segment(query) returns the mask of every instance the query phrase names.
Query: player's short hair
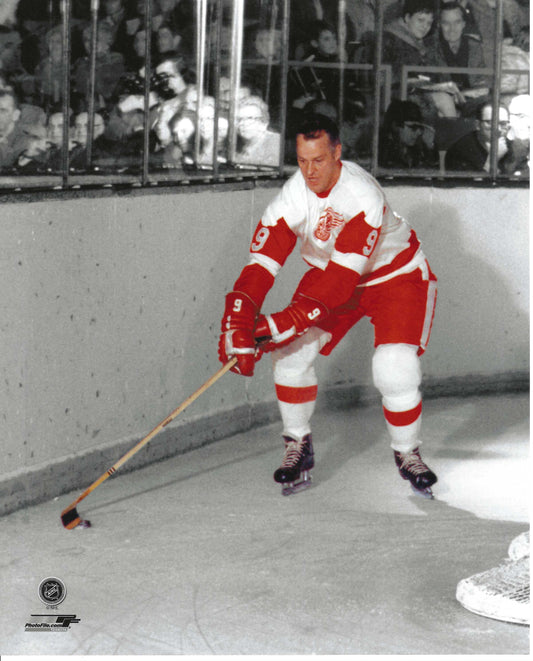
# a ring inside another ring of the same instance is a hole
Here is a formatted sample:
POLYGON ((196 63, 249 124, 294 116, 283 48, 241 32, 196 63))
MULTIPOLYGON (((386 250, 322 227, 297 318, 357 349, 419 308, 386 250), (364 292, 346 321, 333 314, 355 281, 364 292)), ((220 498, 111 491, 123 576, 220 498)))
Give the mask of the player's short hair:
POLYGON ((340 143, 339 129, 336 123, 327 116, 316 113, 306 113, 296 130, 296 136, 301 135, 307 140, 319 138, 322 133, 326 133, 333 147, 340 143))

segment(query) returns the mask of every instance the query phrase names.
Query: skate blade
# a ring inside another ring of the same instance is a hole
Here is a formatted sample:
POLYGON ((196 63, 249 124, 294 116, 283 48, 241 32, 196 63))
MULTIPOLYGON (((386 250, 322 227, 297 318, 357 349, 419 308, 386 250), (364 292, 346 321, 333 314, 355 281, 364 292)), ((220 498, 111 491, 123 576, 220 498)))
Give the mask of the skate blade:
POLYGON ((307 471, 301 472, 301 478, 299 481, 287 483, 282 486, 282 496, 289 496, 295 494, 308 488, 311 486, 312 478, 311 474, 307 471))
POLYGON ((422 497, 426 499, 434 499, 434 496, 431 487, 429 487, 422 489, 418 489, 411 484, 411 488, 415 495, 422 497))

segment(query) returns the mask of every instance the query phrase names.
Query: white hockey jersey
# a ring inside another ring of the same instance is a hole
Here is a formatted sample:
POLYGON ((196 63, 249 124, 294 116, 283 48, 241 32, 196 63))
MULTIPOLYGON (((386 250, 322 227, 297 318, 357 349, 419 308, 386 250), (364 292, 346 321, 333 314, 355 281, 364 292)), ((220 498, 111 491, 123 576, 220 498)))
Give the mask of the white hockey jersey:
MULTIPOLYGON (((249 267, 267 269, 271 283, 300 238, 300 255, 310 266, 325 272, 324 283, 325 301, 335 287, 334 279, 349 280, 351 285, 368 286, 380 283, 404 273, 410 272, 426 262, 415 233, 406 221, 391 210, 383 190, 375 179, 360 166, 343 160, 339 178, 328 194, 317 195, 306 186, 304 178, 299 170, 289 179, 267 208, 255 232, 251 243, 249 267)), ((319 285, 315 278, 313 294, 321 299, 319 285)), ((245 287, 250 280, 249 276, 238 282, 245 287)))
POLYGON ((260 263, 275 276, 287 256, 268 249, 264 227, 270 232, 276 232, 278 225, 284 220, 288 227, 301 241, 300 255, 309 264, 324 270, 330 260, 362 275, 362 284, 373 284, 395 276, 400 268, 402 272, 411 271, 424 260, 417 237, 406 221, 391 210, 384 192, 376 180, 361 167, 355 163, 343 161, 339 179, 327 197, 320 197, 308 189, 299 170, 288 180, 279 193, 266 209, 251 246, 251 263, 260 263), (350 224, 354 226, 349 233, 352 240, 347 247, 345 240, 339 248, 336 244, 341 232, 350 224))

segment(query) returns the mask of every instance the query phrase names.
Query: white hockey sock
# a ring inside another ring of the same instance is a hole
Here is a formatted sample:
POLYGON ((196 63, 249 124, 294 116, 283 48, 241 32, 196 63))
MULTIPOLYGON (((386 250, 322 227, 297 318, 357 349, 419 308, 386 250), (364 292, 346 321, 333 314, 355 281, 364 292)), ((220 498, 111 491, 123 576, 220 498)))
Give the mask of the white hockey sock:
POLYGON ((417 349, 414 345, 397 344, 378 345, 373 358, 373 375, 375 384, 382 394, 383 409, 387 427, 391 441, 391 447, 399 452, 406 453, 421 445, 419 436, 421 424, 422 406, 422 399, 420 391, 421 373, 417 349))
POLYGON ((318 382, 313 363, 321 349, 331 336, 327 333, 318 328, 314 327, 291 344, 276 351, 272 355, 275 388, 283 424, 283 434, 299 440, 311 432, 310 421, 315 408, 318 388, 318 382))
POLYGON ((409 452, 422 444, 419 437, 421 425, 422 413, 422 400, 418 405, 411 409, 402 411, 392 411, 384 406, 383 408, 385 419, 391 442, 391 446, 393 449, 403 453, 409 452))
POLYGON ((286 386, 276 384, 276 392, 279 407, 283 423, 283 434, 300 441, 306 435, 311 432, 310 424, 310 420, 314 411, 318 389, 316 385, 300 387, 286 386))

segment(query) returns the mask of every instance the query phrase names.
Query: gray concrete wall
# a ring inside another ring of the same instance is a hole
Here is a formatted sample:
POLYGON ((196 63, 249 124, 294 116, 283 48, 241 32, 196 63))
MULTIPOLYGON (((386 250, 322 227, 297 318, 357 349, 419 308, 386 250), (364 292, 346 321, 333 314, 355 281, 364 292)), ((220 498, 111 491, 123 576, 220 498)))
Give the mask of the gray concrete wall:
MULTIPOLYGON (((224 296, 244 264, 251 232, 277 188, 259 186, 240 190, 137 193, 23 202, 7 201, 1 205, 0 377, 2 382, 0 492, 0 513, 90 484, 218 369, 217 339, 224 296)), ((439 280, 439 299, 432 340, 423 361, 427 390, 433 394, 526 386, 529 378, 529 315, 528 190, 514 188, 477 189, 406 186, 388 186, 387 193, 392 207, 411 221, 439 280)), ((269 361, 267 357, 260 362, 254 380, 227 374, 120 470, 131 469, 276 417, 269 361)), ((322 406, 376 398, 370 382, 371 326, 362 321, 329 358, 319 361, 322 406)), ((295 251, 266 301, 265 310, 284 306, 304 269, 295 251)))

